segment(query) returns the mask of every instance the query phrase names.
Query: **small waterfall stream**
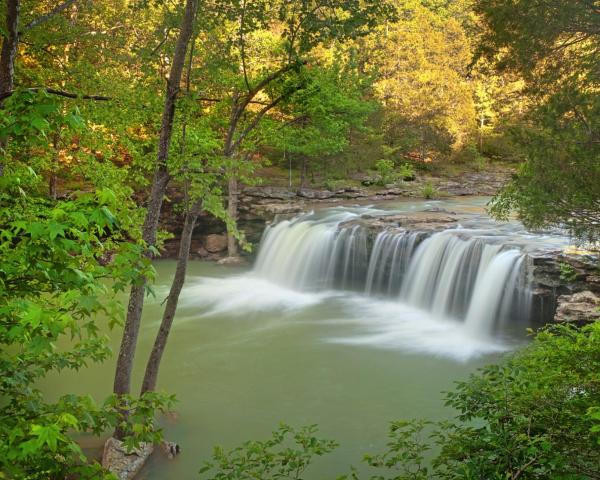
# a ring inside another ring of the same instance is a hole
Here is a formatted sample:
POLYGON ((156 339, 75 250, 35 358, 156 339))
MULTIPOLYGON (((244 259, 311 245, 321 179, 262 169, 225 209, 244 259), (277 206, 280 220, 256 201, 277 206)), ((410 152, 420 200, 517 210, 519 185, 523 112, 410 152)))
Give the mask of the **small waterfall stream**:
POLYGON ((264 233, 254 271, 256 275, 270 281, 293 289, 314 291, 332 289, 360 291, 369 296, 383 296, 426 311, 437 318, 463 322, 466 329, 475 335, 489 336, 501 331, 511 324, 527 325, 531 307, 531 295, 527 277, 526 255, 514 245, 503 244, 502 237, 479 235, 477 231, 462 229, 451 229, 435 233, 386 230, 379 232, 374 239, 366 227, 352 220, 360 219, 361 211, 336 209, 323 217, 310 214, 272 224, 264 233))

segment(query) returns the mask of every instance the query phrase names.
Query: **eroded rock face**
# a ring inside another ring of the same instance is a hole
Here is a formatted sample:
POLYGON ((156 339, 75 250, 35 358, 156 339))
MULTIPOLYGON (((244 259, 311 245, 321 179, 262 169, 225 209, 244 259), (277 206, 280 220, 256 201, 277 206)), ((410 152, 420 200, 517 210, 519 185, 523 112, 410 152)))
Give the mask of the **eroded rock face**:
POLYGON ((227 236, 218 234, 210 234, 205 237, 204 243, 204 247, 207 252, 212 253, 218 253, 223 251, 227 249, 227 236))
POLYGON ((558 307, 554 319, 557 322, 580 323, 587 323, 591 321, 600 321, 600 297, 592 292, 588 290, 586 291, 578 292, 571 295, 562 295, 557 299, 558 307))
POLYGON ((142 443, 139 448, 129 454, 124 447, 122 442, 111 436, 105 443, 102 461, 102 467, 114 474, 120 480, 128 480, 133 479, 143 466, 154 450, 153 444, 147 443, 142 443))

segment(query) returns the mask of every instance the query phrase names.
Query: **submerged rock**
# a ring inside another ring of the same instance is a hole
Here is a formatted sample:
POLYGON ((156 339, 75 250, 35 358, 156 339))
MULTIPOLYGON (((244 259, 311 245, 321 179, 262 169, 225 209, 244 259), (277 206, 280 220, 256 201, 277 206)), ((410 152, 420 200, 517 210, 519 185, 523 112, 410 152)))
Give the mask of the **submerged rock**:
POLYGON ((122 441, 118 440, 111 436, 105 443, 102 461, 102 467, 114 474, 120 480, 130 480, 138 473, 154 450, 154 445, 150 443, 142 443, 139 448, 130 453, 127 452, 122 441))
POLYGON ((590 291, 583 291, 568 295, 561 295, 558 299, 558 307, 554 318, 557 322, 580 323, 586 323, 600 320, 600 297, 590 291))
POLYGON ((231 257, 226 257, 221 259, 217 262, 219 265, 240 266, 246 265, 248 262, 245 258, 238 256, 235 256, 231 257))
POLYGON ((174 442, 163 440, 160 445, 162 449, 167 456, 170 460, 174 459, 177 455, 181 453, 180 445, 174 442))

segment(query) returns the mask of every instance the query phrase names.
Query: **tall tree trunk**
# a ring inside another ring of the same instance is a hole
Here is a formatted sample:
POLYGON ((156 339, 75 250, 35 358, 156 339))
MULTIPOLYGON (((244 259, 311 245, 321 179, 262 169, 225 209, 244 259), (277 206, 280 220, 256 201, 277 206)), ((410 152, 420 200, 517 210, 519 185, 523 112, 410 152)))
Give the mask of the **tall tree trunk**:
MULTIPOLYGON (((8 92, 14 90, 14 65, 18 47, 19 37, 18 33, 19 23, 20 0, 7 0, 6 11, 6 31, 3 40, 0 55, 0 93, 8 92)), ((6 147, 8 138, 0 138, 0 154, 6 147)), ((0 176, 3 176, 5 165, 4 161, 0 159, 0 176)), ((0 109, 3 103, 0 100, 0 109)), ((4 159, 4 155, 0 155, 4 159)))
POLYGON ((14 65, 18 47, 19 37, 18 29, 19 25, 20 0, 7 0, 6 13, 6 34, 3 41, 0 56, 0 93, 12 91, 14 87, 14 65))
MULTIPOLYGON (((176 100, 180 85, 188 45, 192 36, 194 19, 197 11, 198 0, 186 0, 185 10, 169 76, 161 126, 157 158, 157 164, 151 189, 150 197, 142 233, 142 237, 148 247, 155 245, 160 214, 165 191, 170 179, 167 162, 172 133, 176 104, 176 100)), ((142 314, 145 290, 147 279, 142 276, 131 290, 122 340, 117 361, 114 383, 114 393, 118 395, 129 394, 131 389, 131 376, 142 314)), ((114 435, 119 439, 123 438, 125 433, 118 427, 114 435)), ((152 254, 148 249, 145 256, 152 258, 152 254)))
POLYGON ((141 390, 142 394, 155 390, 161 359, 167 342, 177 308, 179 297, 185 281, 193 232, 196 220, 200 212, 202 202, 197 199, 186 214, 183 230, 181 235, 177 266, 158 333, 147 364, 141 390))
MULTIPOLYGON (((238 211, 238 180, 234 173, 232 174, 228 183, 228 215, 233 221, 237 221, 238 211)), ((227 234, 228 252, 228 257, 238 257, 238 248, 237 241, 233 234, 229 230, 227 234)))

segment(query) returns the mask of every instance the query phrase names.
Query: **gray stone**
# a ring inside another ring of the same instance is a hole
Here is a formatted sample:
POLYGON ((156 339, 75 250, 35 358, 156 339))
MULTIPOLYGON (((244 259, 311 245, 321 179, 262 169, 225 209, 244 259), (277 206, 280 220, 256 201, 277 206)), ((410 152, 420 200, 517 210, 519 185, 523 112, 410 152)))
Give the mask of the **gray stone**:
POLYGON ((127 452, 120 440, 110 437, 105 443, 102 461, 102 467, 114 474, 120 480, 130 480, 139 472, 153 451, 154 447, 152 443, 142 443, 137 449, 130 453, 127 452))
POLYGON ((600 320, 600 297, 589 291, 583 291, 568 295, 561 295, 558 299, 558 306, 554 319, 558 322, 585 323, 600 320))

